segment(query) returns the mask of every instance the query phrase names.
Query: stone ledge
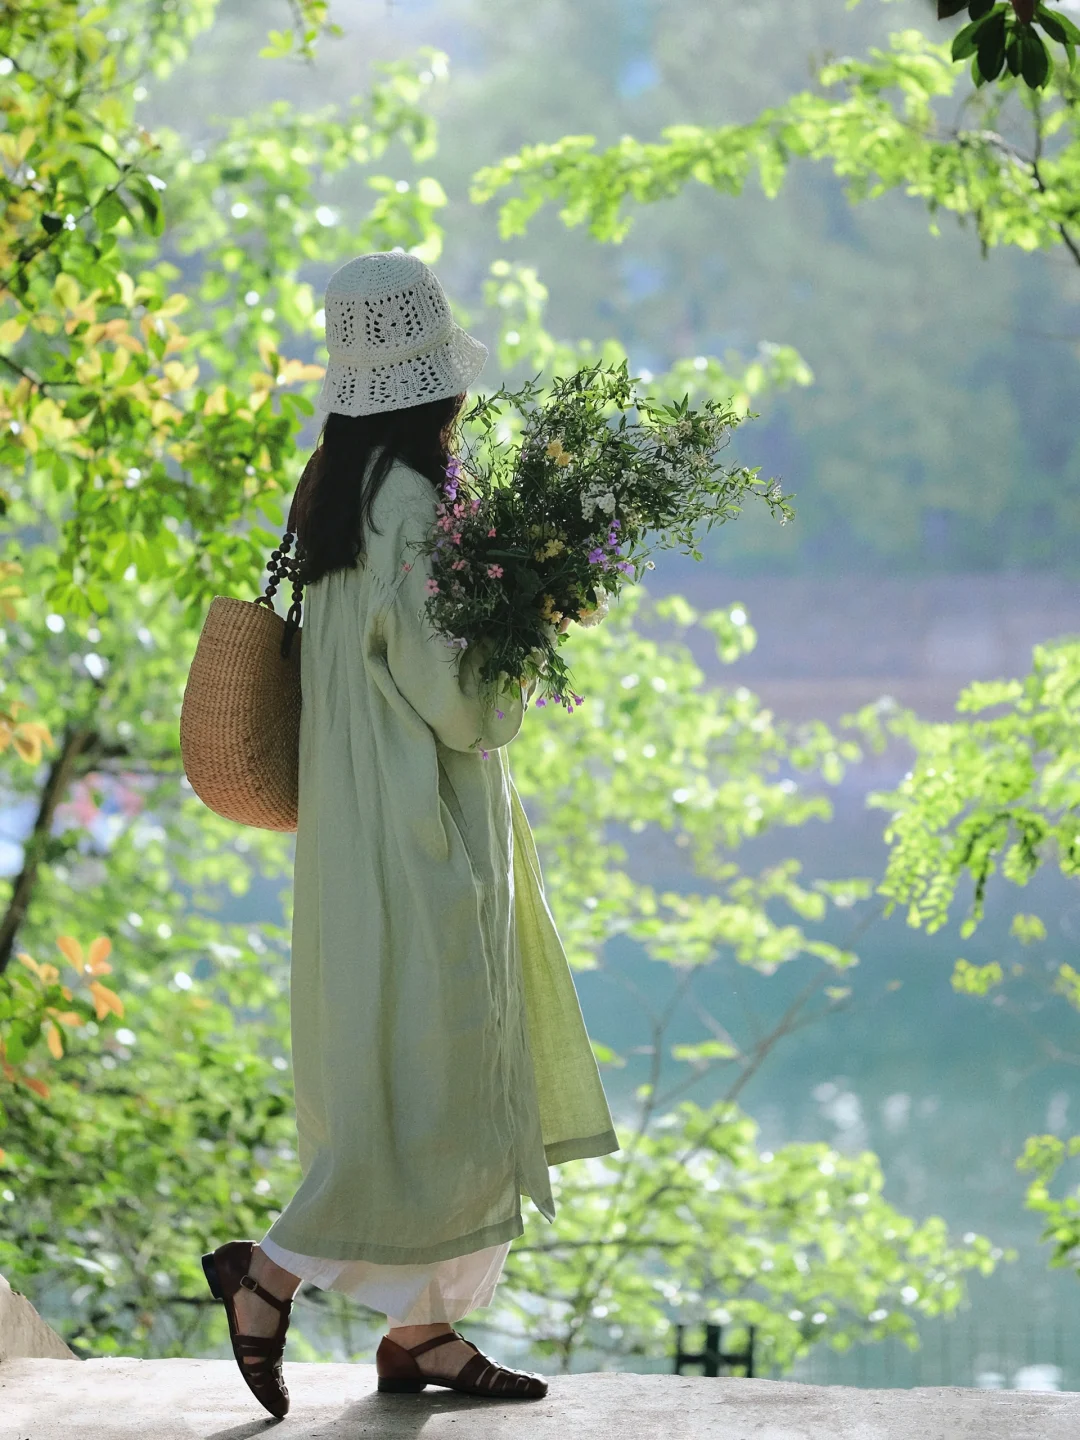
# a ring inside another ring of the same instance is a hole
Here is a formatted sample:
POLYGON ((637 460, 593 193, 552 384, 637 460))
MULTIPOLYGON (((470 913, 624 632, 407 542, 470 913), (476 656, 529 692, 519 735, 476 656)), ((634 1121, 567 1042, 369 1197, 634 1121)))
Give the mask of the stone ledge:
POLYGON ((29 1301, 19 1293, 12 1290, 8 1281, 0 1275, 0 1362, 23 1358, 77 1359, 62 1339, 43 1321, 29 1301))
MULTIPOLYGON (((379 1395, 373 1365, 285 1364, 293 1405, 282 1432, 290 1440, 407 1440, 531 1440, 759 1440, 1073 1440, 1080 1435, 1080 1395, 967 1389, 863 1390, 772 1381, 603 1372, 551 1377, 548 1397, 537 1402, 496 1402, 431 1388, 418 1395, 379 1395)), ((118 1358, 85 1361, 78 1368, 53 1360, 14 1360, 0 1366, 0 1440, 197 1440, 248 1440, 275 1426, 244 1388, 231 1360, 135 1360, 118 1358)))

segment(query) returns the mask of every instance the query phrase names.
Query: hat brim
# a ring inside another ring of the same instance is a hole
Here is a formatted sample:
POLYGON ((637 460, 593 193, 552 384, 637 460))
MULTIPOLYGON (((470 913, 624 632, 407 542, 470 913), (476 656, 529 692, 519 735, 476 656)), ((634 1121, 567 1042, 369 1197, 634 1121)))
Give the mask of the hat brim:
POLYGON ((330 358, 317 402, 317 410, 322 417, 335 413, 354 417, 412 407, 457 395, 468 389, 481 372, 488 357, 488 348, 455 324, 447 338, 423 354, 369 368, 345 360, 330 358))

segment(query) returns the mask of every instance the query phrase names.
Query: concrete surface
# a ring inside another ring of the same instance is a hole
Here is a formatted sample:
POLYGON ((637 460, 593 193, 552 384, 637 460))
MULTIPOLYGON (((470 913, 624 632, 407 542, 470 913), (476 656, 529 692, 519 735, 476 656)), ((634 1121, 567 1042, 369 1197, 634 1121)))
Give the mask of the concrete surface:
POLYGON ((193 1440, 246 1440, 274 1429, 301 1440, 539 1440, 805 1440, 1076 1440, 1080 1433, 1080 1394, 939 1389, 871 1391, 773 1381, 604 1372, 551 1377, 545 1400, 501 1403, 432 1388, 417 1395, 379 1395, 373 1365, 285 1364, 293 1407, 284 1421, 275 1423, 249 1396, 231 1361, 102 1359, 83 1362, 78 1368, 53 1360, 15 1360, 0 1366, 0 1440, 193 1440))
POLYGON ((30 1302, 20 1294, 12 1290, 8 1281, 0 1275, 0 1362, 21 1358, 47 1358, 72 1360, 76 1358, 65 1343, 40 1317, 30 1302))

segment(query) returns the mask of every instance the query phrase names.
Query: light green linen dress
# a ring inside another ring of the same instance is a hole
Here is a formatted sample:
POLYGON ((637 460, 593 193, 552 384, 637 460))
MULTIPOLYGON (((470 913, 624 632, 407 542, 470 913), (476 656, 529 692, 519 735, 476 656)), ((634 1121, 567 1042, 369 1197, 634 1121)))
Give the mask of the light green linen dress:
POLYGON ((556 1216, 547 1166, 619 1149, 568 964, 547 904, 533 836, 510 774, 506 748, 523 723, 523 700, 518 682, 485 724, 476 681, 481 653, 448 648, 424 615, 429 563, 407 544, 431 531, 437 496, 430 481, 398 462, 375 498, 365 557, 355 569, 329 575, 307 588, 301 656, 302 706, 291 986, 293 1057, 302 1184, 267 1236, 284 1249, 306 1255, 398 1265, 442 1260, 499 1244, 523 1233, 519 1196, 528 1195, 549 1222, 556 1216))

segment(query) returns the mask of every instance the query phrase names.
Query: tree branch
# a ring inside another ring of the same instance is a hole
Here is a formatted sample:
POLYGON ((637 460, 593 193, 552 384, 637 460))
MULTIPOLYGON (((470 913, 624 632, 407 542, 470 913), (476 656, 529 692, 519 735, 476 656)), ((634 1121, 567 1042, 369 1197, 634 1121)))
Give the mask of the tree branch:
POLYGON ((0 354, 0 363, 6 366, 15 374, 25 379, 35 388, 46 391, 48 387, 44 381, 31 371, 26 369, 5 355, 0 354))
POLYGON ((17 933, 24 920, 36 886, 39 868, 51 830, 54 815, 74 775, 77 762, 96 740, 96 733, 92 726, 78 723, 67 727, 58 753, 52 762, 40 796, 38 809, 30 836, 25 844, 22 870, 15 879, 6 910, 0 922, 0 975, 4 972, 11 958, 17 933))

